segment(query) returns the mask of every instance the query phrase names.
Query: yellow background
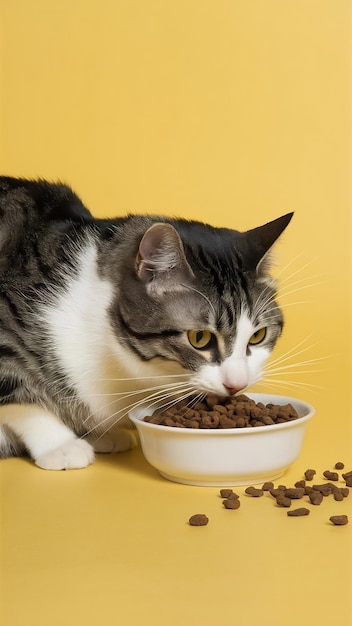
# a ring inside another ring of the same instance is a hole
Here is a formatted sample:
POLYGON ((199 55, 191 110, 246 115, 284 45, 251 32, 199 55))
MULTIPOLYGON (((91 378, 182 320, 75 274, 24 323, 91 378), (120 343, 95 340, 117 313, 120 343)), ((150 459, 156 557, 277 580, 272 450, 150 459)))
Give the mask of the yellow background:
MULTIPOLYGON (((96 216, 110 216, 133 212, 148 212, 189 217, 246 230, 294 209, 295 216, 276 251, 287 327, 273 358, 292 350, 284 365, 310 361, 287 370, 280 378, 288 383, 259 389, 296 395, 316 405, 316 416, 309 427, 302 455, 283 480, 290 485, 310 466, 321 472, 341 459, 352 469, 351 330, 351 117, 351 1, 342 0, 1 0, 0 167, 3 174, 64 180, 72 185, 96 216)), ((351 591, 352 525, 335 529, 327 522, 330 515, 341 512, 352 514, 351 501, 326 501, 306 518, 290 519, 267 498, 258 501, 242 495, 240 511, 224 511, 216 489, 180 486, 161 479, 136 450, 116 458, 102 456, 87 470, 57 473, 43 472, 21 458, 1 462, 1 613, 3 626, 91 625, 99 623, 168 625, 225 623, 255 626, 352 624, 351 591), (211 519, 207 528, 189 528, 187 518, 195 512, 206 512, 211 519)))

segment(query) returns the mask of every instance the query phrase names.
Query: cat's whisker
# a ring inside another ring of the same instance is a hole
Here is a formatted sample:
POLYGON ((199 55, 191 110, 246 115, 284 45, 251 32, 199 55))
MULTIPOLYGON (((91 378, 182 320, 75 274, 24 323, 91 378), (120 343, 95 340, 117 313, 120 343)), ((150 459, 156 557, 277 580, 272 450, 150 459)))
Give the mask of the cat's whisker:
MULTIPOLYGON (((275 280, 278 278, 287 271, 289 267, 290 267, 297 261, 302 258, 303 254, 301 252, 296 255, 296 256, 291 258, 286 264, 282 266, 279 270, 274 272, 275 276, 274 275, 275 280)), ((313 263, 313 260, 308 261, 303 267, 301 265, 295 272, 290 276, 294 275, 313 263)))
POLYGON ((323 284, 327 284, 326 276, 321 274, 316 274, 309 276, 309 281, 313 281, 313 279, 322 279, 317 282, 311 282, 308 285, 304 284, 308 281, 308 277, 305 277, 301 279, 291 282, 288 283, 287 286, 283 287, 283 285, 288 281, 284 281, 280 283, 280 288, 279 293, 285 292, 286 289, 294 287, 297 285, 299 285, 303 284, 303 288, 306 288, 306 286, 312 286, 323 284))
MULTIPOLYGON (((309 283, 304 284, 308 279, 304 278, 301 279, 288 284, 285 288, 281 285, 289 281, 289 277, 285 281, 281 281, 278 293, 271 294, 274 287, 274 283, 269 283, 261 293, 254 304, 253 308, 258 316, 264 311, 267 312, 266 309, 270 304, 295 293, 298 291, 306 289, 323 284, 326 284, 327 280, 322 280, 318 282, 312 282, 313 279, 323 277, 319 274, 311 276, 309 278, 309 283), (266 294, 270 289, 270 295, 266 298, 266 294), (295 290, 291 288, 295 286, 295 290), (301 285, 298 287, 295 285, 301 285)), ((291 277, 297 273, 296 271, 291 277)))
MULTIPOLYGON (((182 392, 182 387, 185 383, 180 384, 176 382, 174 385, 160 386, 140 390, 136 390, 126 393, 121 397, 117 401, 115 397, 111 402, 104 405, 103 410, 105 411, 107 408, 116 403, 116 401, 122 402, 133 396, 138 395, 144 394, 144 397, 140 401, 142 402, 146 400, 145 393, 150 391, 154 391, 154 394, 147 396, 147 398, 152 397, 159 394, 162 396, 166 390, 172 393, 182 392)), ((83 422, 85 424, 94 417, 94 413, 90 413, 83 422)), ((107 394, 108 397, 114 394, 107 394)))
POLYGON ((324 389, 324 386, 318 385, 311 383, 303 382, 299 382, 283 380, 279 380, 267 378, 265 376, 261 379, 260 384, 265 385, 263 384, 271 383, 273 387, 274 386, 282 385, 283 386, 288 386, 296 388, 300 388, 302 387, 314 389, 324 389))
MULTIPOLYGON (((290 364, 281 366, 279 365, 274 366, 276 367, 266 366, 264 369, 264 373, 269 372, 270 374, 274 372, 281 372, 284 370, 289 370, 293 368, 300 367, 302 367, 310 364, 314 364, 323 360, 326 360, 332 357, 317 357, 317 358, 305 360, 306 361, 297 362, 290 364)), ((314 370, 306 370, 311 372, 314 370)), ((319 370, 322 371, 326 371, 324 370, 319 370)))
POLYGON ((112 397, 123 396, 122 400, 127 397, 144 393, 154 390, 161 389, 167 389, 171 388, 175 389, 184 385, 185 380, 184 382, 169 384, 160 385, 151 387, 147 387, 140 389, 133 390, 128 392, 124 391, 118 392, 111 392, 91 394, 89 396, 90 398, 95 397, 112 397))
MULTIPOLYGON (((120 413, 124 411, 128 411, 132 407, 137 406, 146 402, 152 399, 156 399, 156 401, 165 397, 175 398, 175 394, 181 394, 194 388, 189 385, 182 387, 184 388, 177 387, 177 389, 172 388, 168 387, 167 389, 158 389, 151 394, 138 400, 133 402, 126 406, 123 406, 112 415, 107 416, 105 419, 96 424, 97 425, 93 428, 98 427, 115 415, 120 413)), ((113 402, 106 404, 103 408, 103 410, 114 404, 114 400, 113 402)), ((93 418, 94 414, 90 414, 89 418, 93 418)), ((126 399, 130 396, 128 395, 122 399, 126 399)))
POLYGON ((279 362, 283 362, 292 358, 292 352, 294 357, 298 356, 298 355, 303 353, 318 345, 318 343, 312 344, 314 345, 309 345, 301 350, 296 350, 306 343, 312 337, 313 333, 311 334, 304 338, 297 344, 278 357, 270 361, 268 365, 273 365, 279 362))
MULTIPOLYGON (((101 393, 89 394, 88 398, 103 397, 114 397, 115 399, 109 404, 113 404, 116 400, 117 396, 123 396, 117 399, 120 401, 130 396, 136 395, 155 390, 160 389, 177 389, 177 387, 180 387, 188 381, 181 381, 183 382, 168 383, 147 388, 134 389, 130 391, 112 392, 101 393)), ((69 395, 66 399, 63 397, 59 399, 63 401, 67 400, 68 401, 73 400, 69 395)), ((88 418, 92 416, 88 416, 87 420, 88 418)))
POLYGON ((133 377, 119 378, 103 378, 99 379, 99 382, 123 382, 128 381, 145 380, 157 378, 158 379, 166 378, 170 378, 189 377, 189 374, 185 373, 183 374, 167 374, 163 375, 157 374, 157 375, 133 377))
POLYGON ((297 370, 284 371, 280 368, 277 368, 277 372, 276 370, 271 370, 267 373, 271 376, 277 376, 294 375, 318 373, 323 373, 327 371, 325 370, 310 369, 308 370, 297 370))
MULTIPOLYGON (((86 437, 90 434, 95 430, 101 429, 102 426, 111 420, 112 420, 118 416, 101 434, 96 440, 98 440, 102 437, 106 435, 109 430, 114 427, 122 420, 127 417, 130 410, 136 408, 142 404, 147 401, 145 398, 124 408, 110 415, 102 421, 93 426, 82 438, 86 437)), ((170 405, 170 401, 165 402, 163 405, 159 405, 160 402, 163 398, 163 396, 154 398, 150 395, 149 400, 153 398, 153 401, 148 405, 148 409, 158 405, 161 410, 162 409, 170 405)), ((184 390, 184 394, 176 400, 177 402, 188 397, 194 393, 194 390, 191 386, 188 391, 184 390)), ((171 402, 175 402, 175 398, 170 394, 168 396, 164 396, 164 398, 169 397, 172 398, 171 402)))
MULTIPOLYGON (((280 292, 269 298, 265 301, 261 303, 259 308, 254 309, 257 317, 258 317, 263 313, 269 314, 270 313, 277 310, 277 304, 281 310, 282 309, 288 306, 312 303, 312 300, 296 301, 292 303, 282 303, 281 299, 293 294, 304 289, 314 286, 314 284, 312 284, 302 287, 289 291, 285 292, 280 292), (272 304, 276 304, 272 308, 268 308, 272 304)), ((315 283, 316 286, 319 283, 315 283)))
POLYGON ((188 404, 188 408, 191 409, 199 402, 204 398, 206 394, 202 392, 201 392, 196 395, 197 396, 192 396, 188 404))
POLYGON ((280 300, 280 298, 285 298, 290 295, 297 293, 297 292, 324 284, 323 280, 318 282, 312 283, 298 287, 297 287, 293 289, 290 289, 279 291, 278 296, 278 300, 280 300))
MULTIPOLYGON (((284 266, 278 274, 276 274, 276 279, 283 274, 283 278, 280 278, 279 283, 280 285, 285 284, 292 281, 293 278, 299 274, 304 272, 307 268, 311 266, 319 260, 318 257, 310 260, 302 266, 299 267, 291 273, 285 276, 285 272, 291 263, 289 261, 288 265, 284 266)), ((314 277, 318 277, 327 276, 324 274, 317 274, 313 275, 310 275, 302 279, 303 280, 314 277)), ((297 256, 295 260, 294 258, 292 261, 297 260, 297 256)))
MULTIPOLYGON (((306 304, 312 304, 315 302, 312 300, 301 300, 303 301, 298 301, 286 303, 282 304, 281 302, 279 305, 280 310, 283 310, 291 307, 294 306, 306 304)), ((265 312, 269 314, 270 313, 277 310, 275 306, 274 308, 270 309, 267 309, 265 312)))

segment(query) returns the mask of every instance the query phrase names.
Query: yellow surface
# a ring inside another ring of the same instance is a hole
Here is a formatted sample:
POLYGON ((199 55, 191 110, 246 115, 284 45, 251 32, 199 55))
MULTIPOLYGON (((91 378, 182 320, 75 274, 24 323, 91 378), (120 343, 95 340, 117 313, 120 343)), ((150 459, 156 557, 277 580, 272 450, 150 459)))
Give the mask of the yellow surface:
MULTIPOLYGON (((351 327, 350 113, 351 5, 350 0, 176 0, 60 0, 1 0, 1 84, 0 167, 4 174, 65 179, 74 187, 97 216, 149 211, 192 217, 240 229, 250 228, 295 209, 295 216, 277 250, 287 326, 273 359, 291 351, 283 365, 295 365, 277 377, 288 382, 259 390, 294 394, 316 405, 316 416, 310 424, 302 455, 282 481, 291 485, 309 465, 320 473, 341 459, 352 470, 351 327)), ((146 463, 139 449, 116 457, 101 457, 87 470, 57 473, 41 471, 23 458, 1 462, 1 617, 3 626, 48 626, 104 623, 138 625, 219 624, 259 625, 352 626, 352 496, 342 503, 329 499, 305 518, 291 519, 267 497, 256 500, 243 496, 240 511, 224 511, 216 489, 181 486, 163 480, 146 463), (191 528, 186 524, 190 514, 206 512, 211 520, 206 528, 191 528), (329 525, 330 514, 348 512, 351 525, 339 528, 329 525)))

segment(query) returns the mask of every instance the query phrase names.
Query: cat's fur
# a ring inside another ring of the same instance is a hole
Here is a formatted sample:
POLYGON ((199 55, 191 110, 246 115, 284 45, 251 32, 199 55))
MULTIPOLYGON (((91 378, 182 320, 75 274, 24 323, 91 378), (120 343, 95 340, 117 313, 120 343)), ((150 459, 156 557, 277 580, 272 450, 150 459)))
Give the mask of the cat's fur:
POLYGON ((267 253, 291 219, 291 213, 268 224, 244 233, 185 220, 154 216, 129 216, 112 220, 95 219, 66 185, 1 177, 0 182, 0 456, 18 455, 27 452, 40 467, 51 469, 84 467, 93 461, 95 451, 120 451, 135 445, 133 431, 114 428, 133 404, 147 397, 151 403, 179 395, 213 392, 223 396, 247 388, 260 378, 263 365, 282 330, 282 314, 275 301, 275 284, 268 274, 267 253), (206 349, 195 349, 190 343, 187 332, 194 329, 211 330, 212 338, 206 349), (263 327, 267 328, 266 338, 256 346, 249 343, 251 336, 263 327))

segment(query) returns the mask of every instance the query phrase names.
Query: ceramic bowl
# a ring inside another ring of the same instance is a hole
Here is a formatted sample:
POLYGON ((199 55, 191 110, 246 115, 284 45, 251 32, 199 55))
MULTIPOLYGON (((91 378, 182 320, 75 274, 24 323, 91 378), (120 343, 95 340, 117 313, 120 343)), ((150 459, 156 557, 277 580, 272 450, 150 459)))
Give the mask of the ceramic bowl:
POLYGON ((207 486, 231 486, 261 483, 279 478, 296 459, 300 454, 308 422, 315 412, 312 406, 300 400, 290 397, 278 395, 249 393, 245 394, 256 402, 270 403, 284 405, 290 403, 297 411, 299 418, 288 422, 265 426, 228 429, 204 429, 178 428, 144 422, 142 418, 153 413, 146 403, 132 410, 129 415, 138 431, 145 459, 164 477, 175 482, 192 485, 207 486))

